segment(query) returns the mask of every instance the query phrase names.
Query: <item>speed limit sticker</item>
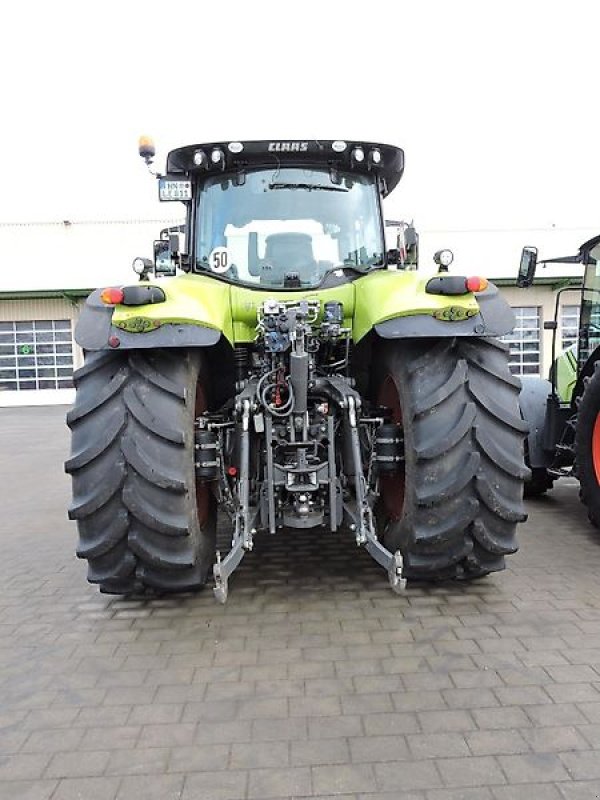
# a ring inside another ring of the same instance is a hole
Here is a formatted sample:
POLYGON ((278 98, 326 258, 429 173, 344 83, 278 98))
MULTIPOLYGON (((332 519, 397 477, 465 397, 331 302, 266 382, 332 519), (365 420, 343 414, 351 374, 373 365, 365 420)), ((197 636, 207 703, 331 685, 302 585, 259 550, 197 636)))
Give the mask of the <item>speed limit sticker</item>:
POLYGON ((213 272, 219 273, 223 273, 229 269, 230 265, 229 256, 227 248, 222 246, 213 249, 210 254, 209 261, 210 267, 213 272))

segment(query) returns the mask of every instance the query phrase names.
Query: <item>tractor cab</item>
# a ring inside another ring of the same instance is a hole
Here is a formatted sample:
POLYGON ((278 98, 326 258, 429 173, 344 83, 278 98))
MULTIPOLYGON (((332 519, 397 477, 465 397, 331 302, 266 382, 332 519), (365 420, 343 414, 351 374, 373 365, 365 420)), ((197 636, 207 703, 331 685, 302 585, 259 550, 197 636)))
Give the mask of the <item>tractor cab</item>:
MULTIPOLYGON (((600 345, 600 236, 596 236, 581 245, 576 255, 537 260, 538 251, 536 247, 523 247, 516 285, 520 288, 527 288, 533 284, 537 265, 566 263, 571 264, 582 264, 585 268, 580 307, 579 336, 577 346, 577 363, 578 371, 584 371, 587 363, 600 345)), ((564 288, 558 291, 554 320, 544 325, 554 331, 552 360, 553 366, 553 374, 557 373, 555 362, 555 342, 558 325, 558 300, 564 288)))
POLYGON ((554 320, 544 323, 545 329, 552 330, 552 365, 548 381, 538 378, 523 378, 520 400, 522 416, 531 424, 527 444, 527 459, 533 475, 525 490, 531 495, 541 494, 551 487, 557 476, 575 475, 581 483, 581 498, 587 506, 590 520, 600 528, 600 373, 597 369, 600 358, 600 235, 583 243, 575 255, 548 259, 538 262, 536 247, 523 247, 517 282, 517 287, 526 288, 533 284, 537 264, 582 264, 585 270, 581 292, 578 341, 556 358, 559 302, 562 292, 573 289, 567 286, 557 291, 554 320))
MULTIPOLYGON (((418 238, 411 224, 383 221, 381 200, 398 184, 404 169, 404 151, 392 146, 359 142, 311 140, 274 142, 225 142, 186 146, 168 153, 167 174, 159 177, 159 198, 163 201, 183 201, 187 207, 185 243, 168 236, 155 246, 156 274, 174 274, 177 268, 249 287, 279 290, 325 288, 382 268, 416 268, 418 238), (386 249, 385 229, 389 225, 397 229, 396 247, 386 249)), ((139 152, 149 163, 153 156, 153 148, 143 141, 139 152)))

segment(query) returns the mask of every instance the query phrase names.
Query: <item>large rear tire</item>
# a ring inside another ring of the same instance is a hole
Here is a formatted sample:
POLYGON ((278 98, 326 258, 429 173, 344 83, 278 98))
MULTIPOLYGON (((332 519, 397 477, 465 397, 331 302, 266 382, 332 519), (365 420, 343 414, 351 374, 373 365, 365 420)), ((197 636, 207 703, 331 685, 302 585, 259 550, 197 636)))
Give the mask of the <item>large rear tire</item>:
POLYGON ((73 499, 68 515, 77 522, 79 533, 78 557, 88 560, 88 581, 99 584, 102 592, 124 594, 149 590, 169 592, 196 590, 205 584, 215 558, 216 502, 208 486, 196 486, 194 459, 194 418, 206 408, 209 383, 203 353, 196 351, 144 351, 87 353, 84 366, 75 373, 76 400, 66 419, 72 433, 72 454, 64 468, 72 475, 73 499))
POLYGON ((516 524, 526 519, 523 503, 523 483, 530 473, 525 465, 523 441, 528 427, 519 414, 519 380, 509 373, 507 348, 496 340, 458 339, 385 342, 375 356, 376 363, 373 400, 391 409, 393 420, 404 428, 405 467, 393 477, 381 477, 381 496, 376 509, 380 533, 387 548, 403 552, 405 577, 416 579, 472 578, 504 568, 504 556, 517 551, 516 524))
POLYGON ((589 380, 585 379, 585 388, 578 406, 577 421, 575 439, 575 456, 576 470, 580 483, 580 498, 587 508, 589 518, 593 525, 600 528, 600 362, 596 362, 595 371, 589 380))

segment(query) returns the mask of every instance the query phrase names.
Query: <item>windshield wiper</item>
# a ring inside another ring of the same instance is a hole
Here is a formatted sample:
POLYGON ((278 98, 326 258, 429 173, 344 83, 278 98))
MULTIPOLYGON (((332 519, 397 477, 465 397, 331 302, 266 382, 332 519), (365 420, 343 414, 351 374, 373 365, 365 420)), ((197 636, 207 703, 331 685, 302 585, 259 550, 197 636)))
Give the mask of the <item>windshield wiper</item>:
POLYGON ((305 183, 285 183, 282 182, 278 183, 273 183, 269 184, 269 189, 277 190, 282 189, 302 189, 308 191, 325 191, 344 192, 348 192, 349 190, 343 187, 329 186, 305 183))

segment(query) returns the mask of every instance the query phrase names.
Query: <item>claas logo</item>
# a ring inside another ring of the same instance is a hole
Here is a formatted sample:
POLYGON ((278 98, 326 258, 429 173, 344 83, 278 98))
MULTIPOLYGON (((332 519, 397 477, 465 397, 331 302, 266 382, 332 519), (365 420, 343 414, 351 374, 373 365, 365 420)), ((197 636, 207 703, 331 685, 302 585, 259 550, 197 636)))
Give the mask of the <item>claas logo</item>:
POLYGON ((308 142, 270 142, 268 146, 268 151, 273 152, 306 152, 308 149, 308 142))

